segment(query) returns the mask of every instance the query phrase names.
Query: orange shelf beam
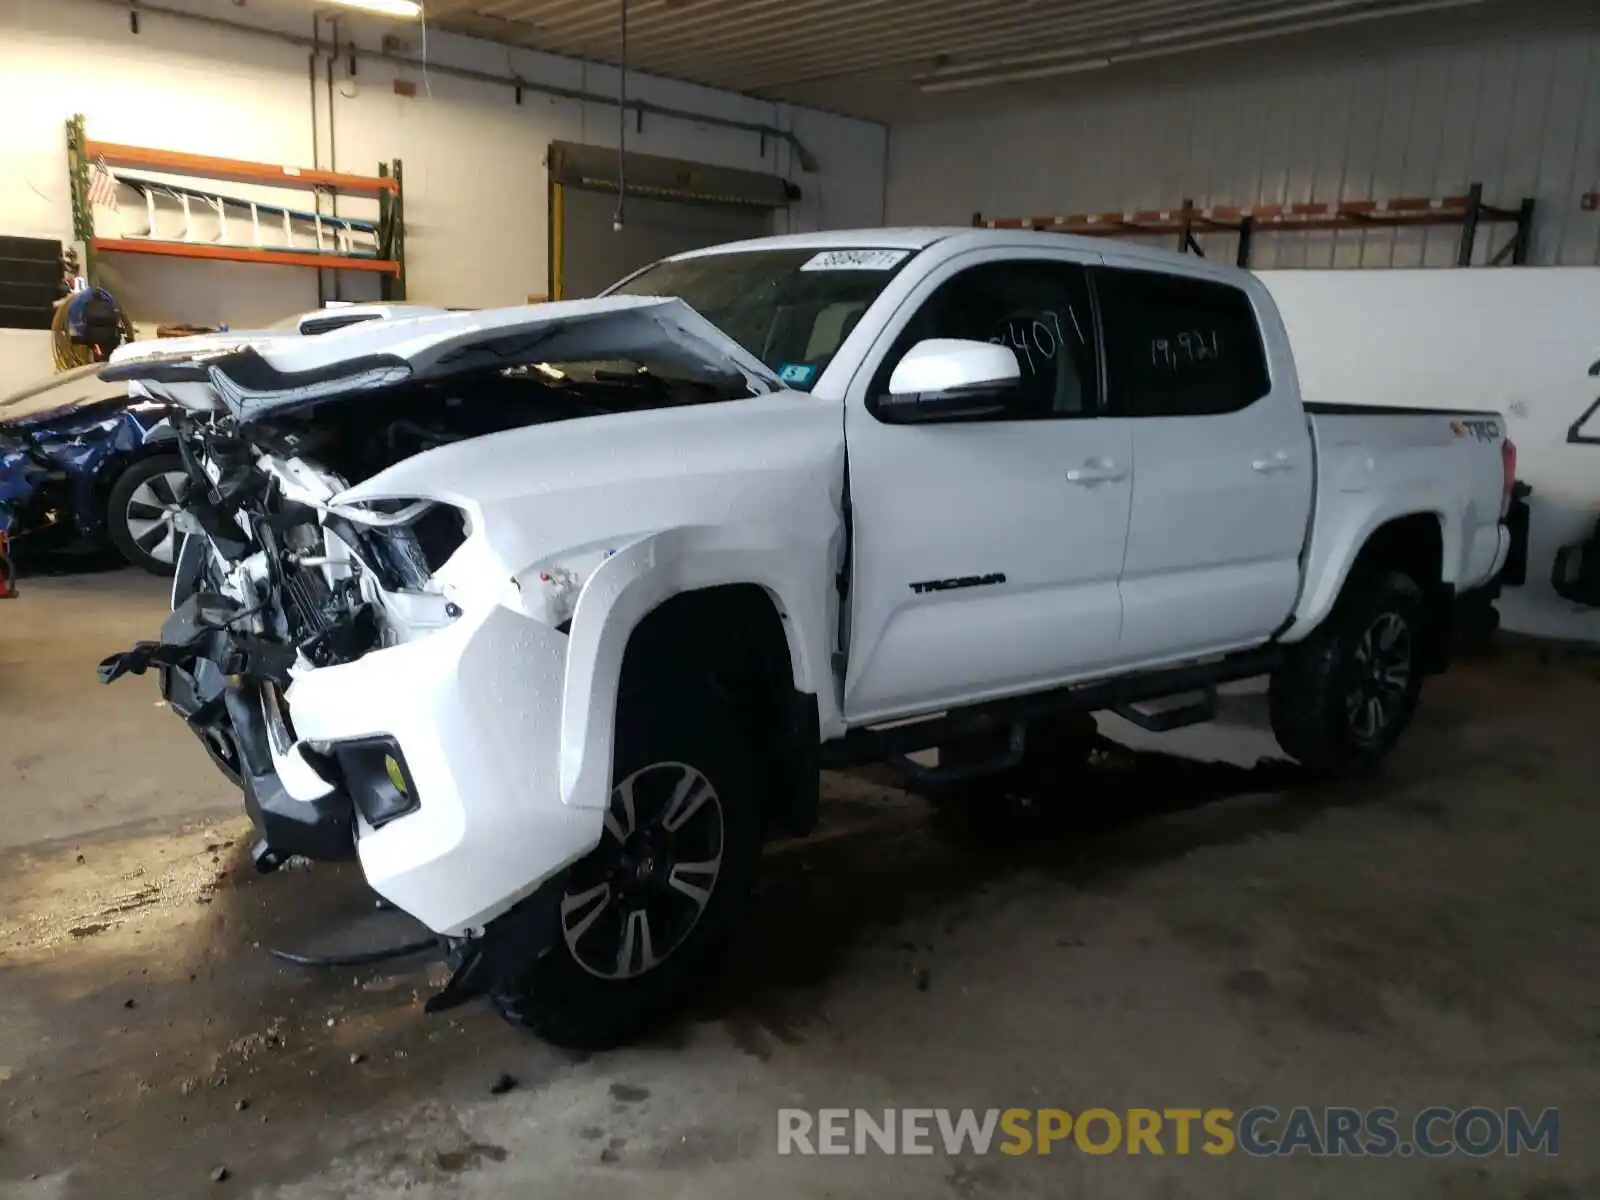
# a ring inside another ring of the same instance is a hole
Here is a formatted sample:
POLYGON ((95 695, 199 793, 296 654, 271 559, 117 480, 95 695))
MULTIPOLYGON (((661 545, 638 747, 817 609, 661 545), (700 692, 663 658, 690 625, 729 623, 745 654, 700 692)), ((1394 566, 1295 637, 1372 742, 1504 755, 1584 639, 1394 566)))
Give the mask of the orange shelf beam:
POLYGON ((285 251, 207 244, 104 238, 93 239, 93 249, 97 252, 114 252, 207 260, 375 272, 396 276, 400 276, 401 268, 397 261, 306 252, 285 251))
POLYGON ((162 172, 197 175, 209 178, 296 188, 319 188, 355 194, 400 193, 397 179, 216 157, 85 139, 84 155, 91 162, 102 157, 110 164, 143 167, 162 172))

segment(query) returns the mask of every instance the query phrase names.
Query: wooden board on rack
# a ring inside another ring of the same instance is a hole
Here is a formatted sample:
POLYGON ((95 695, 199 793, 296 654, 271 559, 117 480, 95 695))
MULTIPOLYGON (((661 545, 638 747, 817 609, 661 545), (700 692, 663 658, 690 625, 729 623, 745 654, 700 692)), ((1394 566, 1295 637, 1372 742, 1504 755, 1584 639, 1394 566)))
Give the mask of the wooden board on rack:
POLYGON ((201 243, 168 242, 153 240, 98 238, 93 239, 93 249, 98 253, 110 252, 209 260, 375 272, 396 276, 401 274, 401 264, 391 260, 201 243))
POLYGON ((137 166, 163 172, 202 176, 208 178, 295 188, 319 188, 355 194, 399 193, 399 181, 392 177, 378 177, 216 157, 85 139, 84 154, 91 163, 102 156, 109 165, 137 166))

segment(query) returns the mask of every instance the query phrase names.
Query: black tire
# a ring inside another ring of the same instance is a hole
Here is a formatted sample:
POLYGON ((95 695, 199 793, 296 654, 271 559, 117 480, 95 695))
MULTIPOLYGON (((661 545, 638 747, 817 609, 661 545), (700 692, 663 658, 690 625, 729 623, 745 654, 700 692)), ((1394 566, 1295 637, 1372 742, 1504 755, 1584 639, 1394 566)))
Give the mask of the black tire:
MULTIPOLYGON (((175 568, 177 546, 182 537, 168 527, 166 539, 152 544, 158 549, 163 545, 170 546, 170 557, 165 559, 151 552, 151 532, 135 529, 131 523, 138 506, 137 497, 152 488, 164 489, 166 480, 175 476, 187 478, 184 465, 178 454, 153 456, 135 462, 117 479, 110 492, 107 507, 107 527, 110 540, 130 564, 156 575, 171 575, 175 568)), ((173 496, 174 501, 182 501, 180 489, 173 496)))
POLYGON ((1272 729, 1282 749, 1310 770, 1324 776, 1349 773, 1374 767, 1392 748, 1413 717, 1420 696, 1425 610, 1421 590, 1407 575, 1377 569, 1352 575, 1328 620, 1289 652, 1290 657, 1271 678, 1269 704, 1272 729), (1397 628, 1381 657, 1372 653, 1397 628))
MULTIPOLYGON (((491 996, 503 1019, 556 1045, 577 1050, 604 1050, 632 1040, 677 1010, 711 975, 753 887, 761 857, 763 834, 761 806, 737 713, 701 691, 654 689, 622 704, 618 713, 611 818, 620 824, 619 790, 623 782, 634 779, 638 834, 647 833, 653 796, 667 780, 655 777, 685 765, 708 781, 720 812, 720 865, 698 914, 653 965, 627 978, 605 978, 593 970, 594 950, 604 948, 611 923, 644 893, 655 889, 653 903, 677 900, 681 910, 685 893, 659 877, 664 864, 671 875, 675 838, 692 831, 687 820, 673 834, 657 829, 662 840, 639 865, 655 864, 646 883, 622 869, 625 848, 609 827, 599 848, 573 868, 554 945, 511 985, 491 996), (572 898, 594 890, 596 878, 607 886, 601 913, 591 920, 588 907, 565 908, 572 898), (632 877, 635 895, 623 898, 620 877, 632 877), (586 926, 569 943, 568 927, 586 926)), ((632 917, 624 917, 617 931, 619 967, 632 917)), ((644 960, 636 949, 628 953, 629 967, 644 960)), ((691 819, 705 825, 703 802, 691 819)), ((662 933, 647 934, 652 948, 662 933)), ((682 851, 704 856, 705 849, 682 851)))

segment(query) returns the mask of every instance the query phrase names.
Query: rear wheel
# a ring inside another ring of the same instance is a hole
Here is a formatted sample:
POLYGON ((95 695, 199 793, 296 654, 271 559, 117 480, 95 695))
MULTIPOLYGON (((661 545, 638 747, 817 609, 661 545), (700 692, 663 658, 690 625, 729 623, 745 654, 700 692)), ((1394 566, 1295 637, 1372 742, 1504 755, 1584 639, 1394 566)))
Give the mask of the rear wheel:
POLYGON ((560 936, 552 947, 493 1001, 504 1018, 560 1046, 593 1051, 629 1041, 679 1007, 711 973, 753 884, 762 848, 761 820, 737 715, 708 697, 656 692, 625 702, 619 713, 612 791, 599 847, 572 868, 560 906, 560 936))
POLYGON ((120 476, 111 491, 108 506, 108 531, 111 541, 130 563, 154 574, 173 573, 180 536, 175 522, 192 483, 178 455, 160 455, 136 462, 120 476))
POLYGON ((1392 571, 1375 571, 1351 578, 1338 605, 1325 623, 1291 651, 1290 659, 1271 677, 1270 708, 1273 731, 1283 750, 1310 769, 1326 773, 1341 773, 1373 766, 1391 749, 1413 717, 1420 696, 1424 609, 1421 591, 1409 577, 1392 571))

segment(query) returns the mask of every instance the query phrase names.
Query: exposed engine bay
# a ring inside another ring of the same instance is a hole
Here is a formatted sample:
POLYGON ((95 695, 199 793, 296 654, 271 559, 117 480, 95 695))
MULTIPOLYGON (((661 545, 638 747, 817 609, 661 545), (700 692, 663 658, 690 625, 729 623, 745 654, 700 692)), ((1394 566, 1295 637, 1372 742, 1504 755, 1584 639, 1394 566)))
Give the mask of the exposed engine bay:
MULTIPOLYGON (((435 382, 414 380, 325 399, 247 422, 222 412, 196 413, 177 421, 181 454, 196 483, 184 517, 188 537, 180 557, 173 591, 175 606, 198 596, 195 633, 223 633, 218 672, 287 688, 293 671, 334 665, 442 626, 456 616, 435 576, 468 536, 468 515, 448 504, 422 499, 339 504, 340 493, 405 459, 445 446, 517 428, 645 409, 735 400, 749 393, 741 381, 673 378, 636 363, 519 366, 459 375, 435 382)), ((151 665, 152 643, 107 662, 108 679, 151 665)), ((174 658, 174 649, 164 642, 158 659, 174 658)))

